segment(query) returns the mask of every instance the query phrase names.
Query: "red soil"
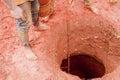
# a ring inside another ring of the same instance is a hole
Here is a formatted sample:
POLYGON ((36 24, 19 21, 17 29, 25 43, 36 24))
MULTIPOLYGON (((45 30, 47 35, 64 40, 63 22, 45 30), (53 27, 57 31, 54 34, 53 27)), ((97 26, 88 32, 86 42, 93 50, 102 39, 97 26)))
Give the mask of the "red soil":
POLYGON ((119 80, 120 78, 120 66, 119 68, 120 62, 120 35, 120 5, 120 1, 119 1, 115 4, 110 4, 108 0, 90 0, 92 4, 92 6, 97 8, 98 10, 98 14, 95 14, 89 10, 85 8, 84 1, 82 0, 74 0, 73 4, 72 5, 68 4, 68 0, 57 0, 55 3, 55 11, 53 15, 51 17, 47 24, 50 25, 50 29, 46 31, 35 31, 34 27, 32 25, 29 31, 30 41, 30 43, 32 47, 33 52, 38 56, 38 60, 34 61, 31 61, 27 59, 24 55, 26 52, 20 44, 20 42, 18 38, 17 29, 15 24, 15 20, 12 18, 8 9, 0 0, 0 45, 0 80, 80 80, 77 76, 71 75, 64 72, 60 70, 60 65, 63 59, 66 58, 68 53, 72 55, 77 52, 77 54, 81 54, 83 53, 94 56, 94 57, 98 59, 104 64, 106 69, 106 73, 103 77, 99 79, 94 79, 97 80, 119 80))

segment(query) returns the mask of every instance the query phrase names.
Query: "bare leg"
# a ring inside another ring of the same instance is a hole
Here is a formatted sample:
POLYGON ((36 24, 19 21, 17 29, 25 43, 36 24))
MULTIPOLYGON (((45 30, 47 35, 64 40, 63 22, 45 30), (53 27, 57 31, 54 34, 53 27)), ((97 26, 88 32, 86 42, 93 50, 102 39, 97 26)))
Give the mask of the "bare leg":
POLYGON ((32 20, 34 25, 37 29, 38 30, 45 30, 49 29, 49 26, 45 24, 40 23, 39 18, 39 10, 40 6, 38 0, 34 0, 33 2, 31 2, 32 9, 31 7, 32 11, 31 10, 32 14, 32 20))
POLYGON ((28 32, 30 25, 31 27, 32 21, 31 9, 31 5, 30 2, 26 2, 18 6, 21 8, 22 8, 25 15, 25 19, 26 18, 24 21, 20 19, 17 20, 18 30, 19 37, 21 41, 22 44, 24 45, 26 53, 25 52, 25 56, 29 59, 32 59, 33 60, 37 58, 37 57, 32 51, 29 45, 29 39, 28 32))

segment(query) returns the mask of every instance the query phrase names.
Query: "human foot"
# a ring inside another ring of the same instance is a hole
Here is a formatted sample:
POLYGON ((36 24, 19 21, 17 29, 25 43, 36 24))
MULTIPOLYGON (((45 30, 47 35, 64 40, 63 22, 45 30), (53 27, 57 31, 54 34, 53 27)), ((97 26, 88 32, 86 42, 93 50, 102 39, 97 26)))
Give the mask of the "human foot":
POLYGON ((92 6, 91 5, 90 1, 88 0, 84 0, 86 8, 87 8, 93 12, 93 13, 98 14, 98 9, 92 6))
POLYGON ((43 23, 39 23, 39 25, 34 27, 36 28, 33 30, 38 31, 44 31, 50 29, 50 25, 49 27, 47 24, 43 23))
POLYGON ((49 20, 49 16, 45 16, 47 17, 41 17, 41 21, 43 22, 47 22, 49 20))
POLYGON ((47 22, 49 18, 49 16, 43 17, 41 17, 41 21, 40 22, 38 14, 33 14, 33 25, 34 25, 36 29, 34 30, 39 30, 43 31, 49 29, 49 26, 43 23, 46 22, 47 22))
POLYGON ((35 52, 34 54, 30 47, 25 47, 25 55, 27 59, 32 60, 36 60, 38 58, 35 54, 35 52))

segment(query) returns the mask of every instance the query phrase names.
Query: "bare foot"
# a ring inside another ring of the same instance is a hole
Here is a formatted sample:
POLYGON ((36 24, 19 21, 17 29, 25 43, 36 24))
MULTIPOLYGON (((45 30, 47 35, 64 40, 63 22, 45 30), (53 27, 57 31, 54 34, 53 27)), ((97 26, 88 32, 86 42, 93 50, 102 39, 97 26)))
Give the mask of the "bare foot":
POLYGON ((40 26, 38 26, 39 31, 40 30, 46 30, 50 28, 50 26, 48 26, 48 25, 44 23, 40 23, 40 26))
POLYGON ((93 12, 93 13, 98 14, 98 9, 92 6, 91 5, 90 1, 88 0, 84 0, 85 2, 85 4, 86 8, 87 8, 93 12))
POLYGON ((41 17, 41 21, 46 22, 49 20, 49 16, 45 16, 47 17, 41 17))
POLYGON ((26 47, 25 48, 25 55, 27 59, 32 60, 36 60, 38 57, 34 54, 36 53, 32 53, 34 52, 30 49, 32 48, 26 47))
POLYGON ((50 29, 50 26, 46 25, 48 24, 43 23, 39 23, 39 26, 35 26, 35 29, 33 30, 38 31, 44 31, 50 29))
POLYGON ((98 14, 98 9, 95 7, 91 7, 90 9, 93 13, 98 14))

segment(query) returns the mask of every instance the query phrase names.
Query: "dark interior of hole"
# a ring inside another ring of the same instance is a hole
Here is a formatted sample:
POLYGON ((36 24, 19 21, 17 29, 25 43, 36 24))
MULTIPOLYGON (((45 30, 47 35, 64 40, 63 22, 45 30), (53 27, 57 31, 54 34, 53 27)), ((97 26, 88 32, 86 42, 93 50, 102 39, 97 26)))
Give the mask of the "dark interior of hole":
MULTIPOLYGON (((86 55, 74 55, 76 56, 71 56, 70 59, 70 72, 71 74, 79 76, 81 78, 83 78, 87 80, 88 79, 102 77, 105 73, 105 68, 103 64, 94 58, 90 56, 86 55)), ((62 70, 67 72, 68 68, 67 70, 68 63, 68 59, 66 59, 62 61, 61 68, 62 70)))

